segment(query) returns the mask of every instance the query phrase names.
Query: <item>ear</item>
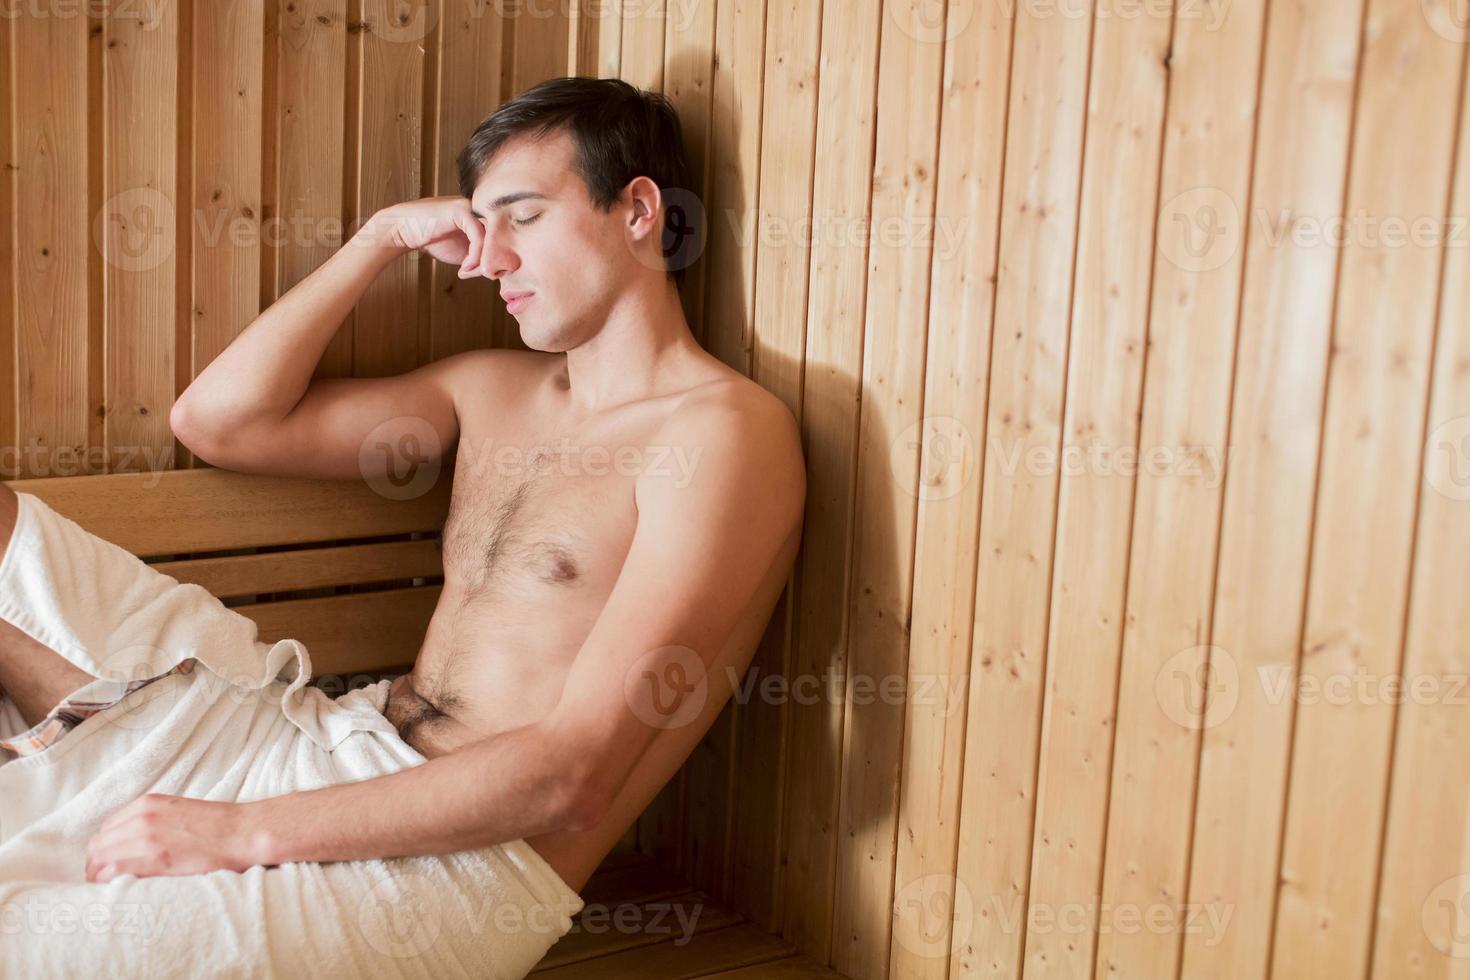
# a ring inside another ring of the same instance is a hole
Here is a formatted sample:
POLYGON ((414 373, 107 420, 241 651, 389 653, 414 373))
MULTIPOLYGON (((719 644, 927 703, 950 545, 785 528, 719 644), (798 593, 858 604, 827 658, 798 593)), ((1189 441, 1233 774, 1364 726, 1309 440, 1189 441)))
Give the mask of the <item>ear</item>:
POLYGON ((633 241, 640 241, 650 236, 654 236, 656 241, 661 241, 661 230, 658 219, 662 201, 660 189, 656 183, 649 178, 640 176, 629 183, 626 193, 630 196, 631 209, 628 218, 628 231, 633 241))

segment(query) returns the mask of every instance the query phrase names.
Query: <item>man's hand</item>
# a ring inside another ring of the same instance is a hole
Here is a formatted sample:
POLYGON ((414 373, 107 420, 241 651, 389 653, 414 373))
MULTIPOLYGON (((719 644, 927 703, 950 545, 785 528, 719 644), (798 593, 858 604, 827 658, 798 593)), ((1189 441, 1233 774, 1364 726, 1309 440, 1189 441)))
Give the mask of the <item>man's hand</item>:
POLYGON ((460 279, 476 276, 484 239, 484 229, 472 212, 469 200, 458 194, 404 202, 387 207, 375 213, 360 233, 377 243, 386 243, 403 250, 421 250, 443 262, 460 266, 460 279))
POLYGON ((104 883, 123 873, 140 876, 204 874, 221 868, 239 872, 262 862, 254 859, 258 834, 249 826, 246 805, 149 793, 122 808, 107 819, 87 844, 86 880, 104 883))

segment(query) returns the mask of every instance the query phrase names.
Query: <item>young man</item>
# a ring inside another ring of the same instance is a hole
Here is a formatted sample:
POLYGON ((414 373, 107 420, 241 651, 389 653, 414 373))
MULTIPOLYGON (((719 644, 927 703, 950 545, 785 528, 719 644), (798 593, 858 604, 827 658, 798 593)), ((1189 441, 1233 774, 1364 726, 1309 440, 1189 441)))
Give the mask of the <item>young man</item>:
MULTIPOLYGON (((699 742, 746 668, 794 562, 806 492, 798 428, 784 403, 697 346, 664 255, 668 193, 690 186, 677 117, 666 101, 612 80, 557 79, 497 109, 473 134, 459 157, 462 195, 408 202, 379 211, 328 261, 268 309, 198 376, 173 409, 171 423, 180 440, 206 462, 236 471, 327 478, 382 480, 394 461, 364 449, 413 437, 426 458, 454 452, 452 505, 443 532, 444 587, 411 673, 395 681, 384 715, 427 761, 403 772, 238 805, 151 794, 113 815, 88 846, 88 878, 189 874, 259 865, 437 854, 522 838, 576 891, 699 742), (311 379, 332 336, 373 279, 398 257, 417 249, 459 267, 459 276, 495 279, 529 351, 486 349, 455 355, 393 378, 311 379)), ((60 656, 9 637, 11 656, 0 653, 0 679, 32 724, 83 679, 60 656)), ((0 555, 15 514, 0 501, 0 555)))

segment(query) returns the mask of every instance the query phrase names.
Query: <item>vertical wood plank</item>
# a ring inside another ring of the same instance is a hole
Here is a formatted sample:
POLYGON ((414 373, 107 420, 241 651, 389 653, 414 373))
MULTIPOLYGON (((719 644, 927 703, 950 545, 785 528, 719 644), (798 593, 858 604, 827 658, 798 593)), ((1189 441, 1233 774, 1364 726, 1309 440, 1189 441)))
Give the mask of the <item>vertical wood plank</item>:
POLYGON ((1240 216, 1247 214, 1262 38, 1263 2, 1236 3, 1219 23, 1177 9, 1170 64, 1171 72, 1139 450, 1140 468, 1135 499, 1101 907, 1113 910, 1099 926, 1096 973, 1103 976, 1171 976, 1177 972, 1198 756, 1198 727, 1189 711, 1204 691, 1198 671, 1208 668, 1208 650, 1233 363, 1243 263, 1240 216), (1125 930, 1118 910, 1135 910, 1153 925, 1125 930))
POLYGON ((1464 603, 1464 559, 1470 551, 1470 295, 1470 251, 1463 225, 1470 214, 1470 108, 1462 69, 1456 174, 1445 254, 1419 508, 1419 520, 1384 855, 1381 865, 1372 962, 1372 977, 1455 977, 1465 973, 1467 896, 1470 892, 1470 797, 1464 777, 1470 770, 1470 714, 1466 707, 1470 663, 1463 640, 1470 632, 1470 604, 1464 603))
POLYGON ((1316 2, 1270 6, 1249 226, 1245 231, 1245 278, 1241 317, 1212 639, 1211 698, 1220 702, 1199 720, 1203 733, 1188 899, 1204 913, 1184 939, 1183 976, 1230 978, 1267 976, 1292 718, 1292 699, 1273 697, 1259 678, 1293 679, 1301 633, 1326 366, 1339 252, 1323 241, 1278 239, 1293 221, 1313 222, 1342 213, 1362 9, 1350 12, 1340 2, 1316 2))
MULTIPOLYGON (((362 21, 353 26, 358 53, 358 172, 356 214, 361 223, 382 208, 421 197, 422 86, 424 82, 425 48, 437 28, 438 0, 362 0, 362 21)), ((354 377, 394 376, 415 368, 418 361, 418 283, 420 264, 415 253, 400 257, 377 277, 356 305, 354 321, 354 377)))
MULTIPOLYGON (((751 221, 757 209, 757 201, 765 28, 765 0, 720 0, 716 28, 716 64, 713 84, 710 215, 715 215, 706 257, 711 269, 706 314, 706 348, 746 375, 751 374, 750 341, 756 248, 750 239, 739 243, 726 230, 731 222, 751 221)), ((684 768, 686 813, 678 868, 694 884, 721 899, 725 897, 735 753, 734 699, 721 711, 684 768)))
POLYGON ((152 8, 138 7, 108 12, 104 20, 105 103, 103 109, 106 146, 104 205, 99 218, 103 242, 106 345, 105 438, 109 472, 123 472, 168 467, 174 439, 167 423, 175 388, 176 265, 179 260, 177 219, 179 208, 188 208, 188 198, 179 194, 176 181, 179 8, 173 3, 152 8))
MULTIPOLYGON (((801 417, 808 474, 808 491, 802 550, 799 555, 791 671, 793 679, 815 678, 818 696, 792 703, 788 718, 789 757, 781 849, 783 884, 782 933, 810 957, 826 963, 830 955, 838 833, 837 824, 845 717, 844 707, 857 443, 868 248, 864 235, 815 237, 811 256, 801 417)), ((870 211, 881 4, 865 5, 859 17, 837 2, 824 2, 816 141, 821 153, 813 178, 812 214, 825 216, 838 229, 867 228, 870 211), (839 74, 844 84, 821 84, 839 74)), ((723 272, 711 265, 710 283, 723 272)), ((712 169, 721 147, 712 146, 712 169)), ((711 221, 727 220, 711 209, 711 221)))
MULTIPOLYGON (((698 195, 704 213, 698 217, 705 223, 701 235, 707 235, 710 214, 705 206, 709 200, 709 151, 716 0, 684 0, 675 16, 665 24, 665 93, 679 114, 683 131, 685 151, 695 186, 689 189, 698 195)), ((702 338, 705 284, 708 262, 700 256, 686 270, 681 296, 686 318, 696 338, 702 338)))
POLYGON ((906 688, 909 693, 903 740, 890 975, 944 980, 948 972, 956 893, 955 874, 967 685, 969 678, 981 482, 998 252, 999 217, 1014 19, 1000 6, 956 3, 949 8, 950 38, 945 46, 933 266, 930 288, 927 364, 924 382, 924 416, 911 438, 921 453, 917 480, 902 491, 918 499, 913 596, 913 623, 906 688))
POLYGON ((1303 693, 1296 712, 1272 966, 1278 977, 1310 972, 1361 975, 1368 969, 1377 864, 1379 860, 1395 705, 1384 696, 1330 696, 1342 684, 1352 691, 1357 677, 1380 679, 1400 672, 1439 273, 1444 250, 1437 240, 1395 239, 1388 221, 1410 222, 1447 212, 1456 112, 1455 98, 1466 46, 1439 34, 1419 7, 1376 1, 1368 9, 1345 215, 1349 218, 1339 278, 1300 673, 1303 693))
MULTIPOLYGON (((752 378, 780 397, 800 423, 810 250, 801 230, 811 226, 811 184, 816 155, 816 115, 822 3, 808 0, 771 0, 767 24, 783 26, 779 37, 768 38, 765 55, 759 197, 761 222, 774 230, 770 241, 762 241, 756 251, 754 323, 759 326, 752 358, 752 378)), ((788 580, 746 675, 750 696, 735 707, 737 773, 732 798, 730 900, 750 919, 772 931, 776 930, 779 877, 779 837, 784 786, 789 698, 764 696, 761 680, 772 675, 788 679, 792 583, 788 580)))
MULTIPOLYGON (((1067 928, 1023 929, 1025 971, 1036 975, 1086 976, 1090 971, 1099 922, 1092 900, 1101 877, 1135 473, 1124 461, 1138 451, 1143 366, 1152 280, 1155 225, 1172 26, 1169 7, 1156 7, 1131 20, 1097 17, 1093 39, 1063 426, 1061 434, 1057 525, 1047 630, 1044 700, 1028 895, 1024 904, 1000 906, 1010 923, 1022 908, 1038 922, 1056 922, 1073 910, 1084 910, 1067 928)), ((1015 460, 1015 446, 995 446, 1015 460)))
POLYGON ((944 38, 912 29, 913 0, 885 0, 878 66, 876 144, 872 182, 871 226, 883 230, 870 244, 859 433, 848 665, 847 742, 839 804, 832 966, 854 976, 881 976, 888 967, 896 848, 898 789, 906 700, 891 693, 906 677, 911 620, 912 569, 917 499, 904 488, 916 486, 920 445, 910 437, 922 410, 937 159, 944 38))
MULTIPOLYGON (((18 167, 12 136, 17 82, 14 47, 15 19, 5 18, 0 24, 0 205, 0 279, 0 297, 15 297, 17 259, 14 244, 18 167)), ((16 345, 16 316, 14 303, 0 301, 0 479, 18 479, 20 466, 17 409, 19 381, 16 345)))
MULTIPOLYGON (((276 127, 277 167, 272 215, 279 224, 279 244, 267 253, 275 265, 276 297, 287 292, 330 257, 346 235, 344 208, 344 149, 348 45, 347 0, 273 0, 277 5, 277 114, 269 124, 276 127)), ((352 375, 353 332, 350 325, 335 334, 315 370, 315 377, 340 377, 352 375)))
POLYGON ((18 442, 6 431, 3 444, 16 447, 15 468, 18 477, 71 476, 102 468, 89 450, 88 393, 88 272, 92 232, 87 199, 87 20, 29 13, 6 18, 14 38, 14 88, 7 87, 7 101, 14 93, 14 150, 7 176, 13 183, 14 197, 6 200, 6 221, 13 223, 13 286, 2 293, 8 317, 13 315, 15 355, 16 386, 5 388, 6 418, 18 423, 18 442))
POLYGON ((246 0, 198 6, 194 18, 192 161, 192 300, 190 307, 193 347, 187 374, 189 381, 229 345, 259 313, 262 218, 262 50, 264 22, 259 3, 246 0))
MULTIPOLYGON (((503 22, 491 0, 452 0, 446 4, 441 36, 437 86, 437 163, 431 195, 459 194, 456 156, 477 126, 504 101, 500 58, 504 47, 503 22)), ((434 262, 430 311, 432 327, 432 360, 467 350, 494 346, 505 325, 506 314, 496 282, 482 278, 460 280, 450 266, 434 262)))
MULTIPOLYGON (((664 83, 664 56, 666 16, 669 12, 667 0, 639 0, 623 7, 620 77, 636 87, 654 91, 662 91, 664 83)), ((681 16, 680 9, 676 6, 673 14, 681 16)))

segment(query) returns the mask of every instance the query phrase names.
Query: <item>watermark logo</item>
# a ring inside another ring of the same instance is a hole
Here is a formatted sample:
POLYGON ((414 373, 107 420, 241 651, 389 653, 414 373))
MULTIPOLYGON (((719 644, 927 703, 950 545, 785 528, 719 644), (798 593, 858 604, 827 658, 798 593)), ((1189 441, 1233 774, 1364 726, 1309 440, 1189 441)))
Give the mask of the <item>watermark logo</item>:
POLYGON ((941 44, 954 40, 969 27, 974 18, 977 0, 903 0, 883 4, 890 19, 900 32, 921 44, 941 44))
POLYGON ((925 500, 941 500, 951 498, 967 487, 976 469, 977 456, 975 439, 966 425, 956 417, 935 415, 924 417, 904 429, 890 445, 890 463, 895 480, 903 490, 913 497, 925 500), (916 451, 918 455, 918 466, 913 465, 916 451))
POLYGON ((359 451, 359 471, 370 487, 381 496, 394 500, 415 499, 430 491, 437 482, 442 466, 442 445, 437 432, 427 420, 416 416, 400 416, 388 420, 375 427, 361 443, 359 451))
POLYGON ((364 25, 371 34, 393 43, 411 43, 423 41, 437 25, 438 20, 437 5, 427 0, 370 0, 364 11, 364 25))
POLYGON ((1238 250, 1241 234, 1241 216, 1234 200, 1219 187, 1196 187, 1175 195, 1161 207, 1158 217, 1157 246, 1163 257, 1182 270, 1199 273, 1218 269, 1230 261, 1238 250))
POLYGON ((1470 958, 1470 874, 1460 874, 1441 881, 1427 896, 1421 907, 1421 924, 1425 935, 1433 947, 1445 956, 1459 959, 1470 958))
POLYGON ((1421 0, 1421 10, 1432 30, 1443 39, 1462 44, 1470 41, 1470 0, 1421 0))
POLYGON ((1460 501, 1470 500, 1470 416, 1459 416, 1441 423, 1430 432, 1426 441, 1424 466, 1426 482, 1436 491, 1451 500, 1460 501))
POLYGON ((443 915, 433 883, 420 874, 409 872, 384 879, 373 885, 359 902, 357 921, 360 932, 369 945, 380 954, 394 958, 407 958, 421 955, 437 941, 442 927, 443 915))
POLYGON ((1235 658, 1224 648, 1212 645, 1197 645, 1178 651, 1166 660, 1155 677, 1155 696, 1160 708, 1169 719, 1184 728, 1193 730, 1210 728, 1222 723, 1233 714, 1240 695, 1239 669, 1235 658))
POLYGON ((893 914, 897 921, 894 934, 900 945, 910 953, 921 958, 947 957, 952 945, 961 946, 968 942, 975 919, 975 904, 968 886, 954 875, 933 873, 911 881, 895 894, 893 914))
POLYGON ((122 191, 107 200, 94 218, 93 227, 94 243, 109 265, 126 272, 143 272, 158 268, 172 256, 175 245, 175 227, 176 213, 173 202, 163 193, 151 187, 136 187, 122 191))
POLYGON ((624 693, 627 704, 639 719, 652 727, 665 730, 683 727, 698 717, 708 699, 709 689, 708 673, 700 656, 688 646, 668 645, 650 651, 639 658, 625 676, 624 693))

